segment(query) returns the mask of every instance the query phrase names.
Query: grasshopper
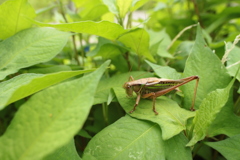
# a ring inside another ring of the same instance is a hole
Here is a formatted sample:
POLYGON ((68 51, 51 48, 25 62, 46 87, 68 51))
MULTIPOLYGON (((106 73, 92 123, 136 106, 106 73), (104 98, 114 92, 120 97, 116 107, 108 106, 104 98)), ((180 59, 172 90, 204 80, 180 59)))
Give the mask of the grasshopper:
POLYGON ((135 111, 137 106, 138 105, 141 98, 145 98, 152 99, 153 101, 153 110, 157 116, 158 113, 155 108, 155 104, 156 98, 165 94, 193 80, 196 80, 195 90, 194 91, 194 95, 192 103, 191 110, 194 110, 194 103, 196 98, 196 94, 199 80, 199 77, 197 76, 192 76, 185 78, 177 80, 174 80, 166 79, 151 77, 153 78, 144 78, 136 80, 134 80, 132 76, 130 76, 129 81, 124 84, 123 87, 126 91, 126 93, 129 97, 133 96, 133 90, 137 95, 137 96, 135 104, 133 108, 130 112, 131 113, 135 111))

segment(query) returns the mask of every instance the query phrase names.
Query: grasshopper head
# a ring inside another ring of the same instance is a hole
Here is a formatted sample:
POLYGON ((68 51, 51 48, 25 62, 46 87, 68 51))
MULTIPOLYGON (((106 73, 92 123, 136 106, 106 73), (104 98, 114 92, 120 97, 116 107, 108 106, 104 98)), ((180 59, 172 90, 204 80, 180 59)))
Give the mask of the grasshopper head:
POLYGON ((129 97, 133 96, 133 89, 131 85, 128 83, 130 82, 126 82, 123 86, 124 90, 125 88, 126 93, 129 97))

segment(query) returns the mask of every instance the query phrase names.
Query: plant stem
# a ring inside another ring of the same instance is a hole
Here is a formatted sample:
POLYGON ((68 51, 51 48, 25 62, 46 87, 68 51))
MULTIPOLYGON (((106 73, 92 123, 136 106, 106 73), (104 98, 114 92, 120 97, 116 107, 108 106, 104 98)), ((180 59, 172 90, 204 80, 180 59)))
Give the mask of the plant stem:
POLYGON ((131 70, 131 65, 129 59, 129 51, 127 51, 124 55, 124 57, 127 63, 129 71, 131 70))
POLYGON ((198 19, 198 21, 203 28, 204 28, 201 18, 199 11, 198 4, 197 6, 196 0, 192 0, 192 2, 194 6, 195 14, 197 15, 198 19))
POLYGON ((79 36, 80 43, 81 49, 82 62, 82 66, 84 66, 84 60, 85 54, 83 46, 83 42, 82 33, 80 33, 79 36))
POLYGON ((194 151, 192 155, 192 159, 193 158, 195 157, 197 153, 203 145, 203 141, 200 142, 200 143, 194 151))
MULTIPOLYGON (((78 56, 76 44, 75 35, 72 35, 73 46, 74 56, 75 59, 78 65, 80 65, 80 60, 79 62, 78 56)), ((68 21, 65 15, 64 8, 62 3, 61 0, 58 0, 58 2, 60 6, 60 12, 62 15, 65 22, 66 23, 68 23, 68 21)))
POLYGON ((105 101, 103 104, 102 102, 102 107, 104 120, 107 126, 109 124, 108 119, 108 107, 105 101))
POLYGON ((132 13, 131 11, 128 15, 128 19, 126 29, 127 27, 127 29, 132 27, 132 13))

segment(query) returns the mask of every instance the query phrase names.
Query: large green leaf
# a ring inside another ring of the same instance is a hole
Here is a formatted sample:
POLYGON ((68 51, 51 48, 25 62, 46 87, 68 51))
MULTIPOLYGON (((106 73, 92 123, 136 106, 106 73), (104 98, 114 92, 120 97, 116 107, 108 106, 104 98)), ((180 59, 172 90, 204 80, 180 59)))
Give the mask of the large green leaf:
POLYGON ((214 91, 207 95, 207 96, 202 102, 199 108, 200 109, 196 111, 196 115, 193 120, 193 134, 191 139, 187 146, 191 146, 193 145, 204 138, 206 135, 209 127, 216 117, 217 115, 228 100, 230 90, 234 82, 234 80, 232 80, 232 81, 226 88, 222 89, 218 89, 215 91, 214 91))
POLYGON ((68 143, 83 125, 88 115, 94 99, 93 95, 94 95, 99 80, 109 63, 109 61, 101 66, 98 70, 84 77, 56 85, 40 92, 31 97, 27 102, 22 105, 4 134, 0 139, 0 159, 6 159, 10 160, 23 159, 36 160, 41 159, 54 151, 60 147, 68 143))
POLYGON ((13 36, 3 41, 0 45, 0 80, 4 78, 8 75, 17 72, 19 69, 31 66, 32 65, 48 61, 57 55, 62 49, 65 45, 70 35, 71 34, 67 33, 48 28, 31 28, 20 32, 13 36))
POLYGON ((51 154, 44 158, 43 160, 81 160, 81 159, 78 154, 75 147, 74 139, 72 139, 69 143, 58 149, 54 151, 55 152, 51 154))
MULTIPOLYGON (((193 112, 180 108, 177 103, 172 100, 162 96, 162 97, 156 99, 156 109, 159 114, 157 115, 156 116, 152 109, 153 104, 152 100, 141 99, 135 111, 131 114, 130 113, 131 116, 139 119, 148 120, 156 123, 159 124, 162 130, 162 135, 164 140, 167 140, 180 133, 181 131, 186 130, 186 122, 187 120, 195 115, 195 112, 193 112)), ((132 98, 131 98, 126 97, 126 95, 125 91, 121 88, 114 88, 114 91, 118 100, 120 104, 129 115, 129 111, 131 111, 136 101, 136 97, 132 98)))
POLYGON ((131 50, 137 54, 141 56, 143 56, 152 61, 155 61, 152 55, 150 54, 149 49, 149 34, 145 31, 147 30, 140 28, 136 28, 138 29, 129 30, 131 31, 127 32, 119 37, 118 40, 121 42, 131 50))
POLYGON ((80 33, 86 33, 96 35, 109 39, 114 40, 126 31, 119 25, 118 24, 107 21, 94 22, 92 21, 86 21, 76 22, 64 24, 49 24, 37 22, 33 22, 40 26, 48 27, 52 27, 65 31, 70 31, 80 33))
POLYGON ((204 143, 218 151, 228 160, 235 160, 240 159, 240 153, 239 155, 240 145, 240 134, 239 134, 235 136, 234 136, 222 141, 216 142, 206 142, 204 143))
MULTIPOLYGON (((202 35, 200 26, 198 26, 197 31, 197 35, 194 46, 186 62, 185 68, 184 72, 183 77, 187 77, 195 75, 197 75, 200 77, 197 91, 197 95, 195 104, 195 108, 198 109, 200 105, 202 100, 211 92, 217 89, 221 88, 225 88, 229 83, 231 79, 227 72, 225 67, 222 64, 220 60, 207 46, 204 40, 202 35)), ((193 94, 194 92, 195 84, 194 82, 190 82, 181 87, 183 88, 184 96, 184 107, 186 108, 190 108, 192 101, 193 94)))
POLYGON ((23 74, 13 78, 7 81, 0 83, 0 89, 1 87, 0 94, 0 110, 4 108, 4 106, 5 106, 18 100, 28 96, 41 90, 57 83, 74 76, 85 73, 93 71, 94 70, 83 70, 79 71, 66 71, 50 74, 45 75, 43 74, 23 74))
POLYGON ((11 36, 24 29, 28 28, 33 24, 26 19, 25 17, 32 18, 34 18, 36 15, 34 10, 30 5, 27 0, 9 0, 0 5, 0 29, 1 33, 0 35, 0 39, 5 39, 11 36))
POLYGON ((166 141, 162 140, 161 131, 158 125, 154 123, 139 120, 132 118, 128 116, 125 116, 103 130, 92 139, 89 143, 87 147, 84 152, 83 158, 84 160, 95 159, 101 160, 116 159, 122 160, 123 159, 179 159, 190 160, 192 157, 190 148, 184 146, 187 142, 186 137, 182 134, 177 135, 174 137, 166 141))

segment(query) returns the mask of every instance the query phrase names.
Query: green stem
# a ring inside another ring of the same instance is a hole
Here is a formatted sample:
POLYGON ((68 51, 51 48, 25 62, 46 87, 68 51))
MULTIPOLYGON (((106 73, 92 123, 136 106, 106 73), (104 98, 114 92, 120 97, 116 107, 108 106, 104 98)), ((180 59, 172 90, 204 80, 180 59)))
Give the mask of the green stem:
MULTIPOLYGON (((74 57, 78 65, 80 65, 80 60, 79 62, 78 56, 76 44, 75 35, 72 35, 73 47, 74 53, 74 57)), ((58 0, 58 2, 60 6, 60 12, 62 15, 65 22, 66 23, 68 23, 68 21, 65 15, 65 13, 63 5, 61 0, 58 0)))
POLYGON ((108 119, 108 107, 106 103, 102 103, 102 107, 104 120, 107 126, 109 124, 108 119))

